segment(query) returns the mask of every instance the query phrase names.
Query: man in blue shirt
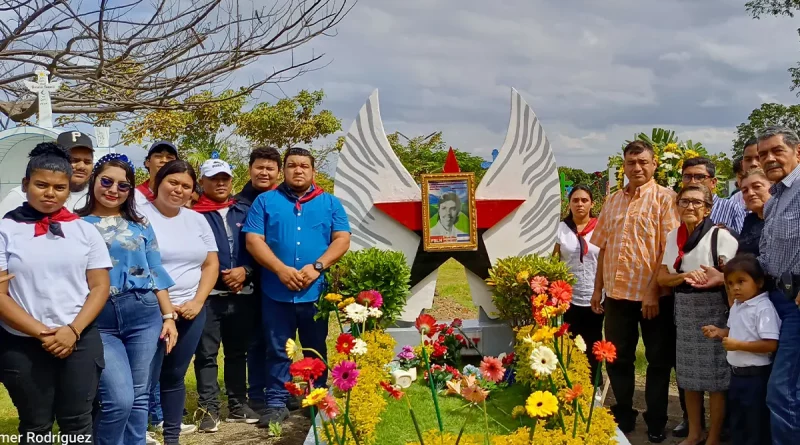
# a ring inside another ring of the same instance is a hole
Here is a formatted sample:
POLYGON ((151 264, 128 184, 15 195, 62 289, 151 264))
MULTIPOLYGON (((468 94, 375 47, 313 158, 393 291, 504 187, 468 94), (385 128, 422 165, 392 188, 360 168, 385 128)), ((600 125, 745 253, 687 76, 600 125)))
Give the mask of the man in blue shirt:
MULTIPOLYGON (((314 182, 314 158, 309 151, 301 148, 289 148, 283 158, 284 181, 277 189, 259 195, 251 207, 243 229, 246 234, 247 248, 257 263, 261 265, 262 312, 267 346, 267 370, 266 411, 257 426, 267 428, 271 422, 281 422, 288 417, 287 401, 289 394, 283 385, 290 380, 289 369, 291 362, 285 351, 286 341, 299 333, 302 346, 317 350, 322 356, 326 356, 327 321, 314 321, 317 310, 315 305, 324 289, 323 272, 342 257, 350 247, 350 229, 346 214, 339 200, 316 186, 314 182)), ((328 375, 323 375, 315 383, 316 387, 324 387, 328 375)))

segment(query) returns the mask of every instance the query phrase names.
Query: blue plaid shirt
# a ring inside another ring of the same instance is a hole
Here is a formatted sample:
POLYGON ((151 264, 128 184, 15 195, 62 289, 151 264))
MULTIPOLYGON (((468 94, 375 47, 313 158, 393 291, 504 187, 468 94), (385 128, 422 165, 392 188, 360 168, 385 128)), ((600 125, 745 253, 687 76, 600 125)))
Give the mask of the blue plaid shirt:
POLYGON ((710 217, 713 223, 725 225, 729 229, 734 230, 737 234, 741 233, 746 213, 746 209, 743 205, 743 201, 732 198, 719 198, 714 194, 712 211, 710 217))
POLYGON ((760 253, 759 260, 762 266, 771 277, 779 277, 784 273, 789 272, 795 275, 800 275, 800 166, 798 166, 785 178, 771 187, 772 198, 766 203, 764 213, 765 223, 760 242, 760 253))

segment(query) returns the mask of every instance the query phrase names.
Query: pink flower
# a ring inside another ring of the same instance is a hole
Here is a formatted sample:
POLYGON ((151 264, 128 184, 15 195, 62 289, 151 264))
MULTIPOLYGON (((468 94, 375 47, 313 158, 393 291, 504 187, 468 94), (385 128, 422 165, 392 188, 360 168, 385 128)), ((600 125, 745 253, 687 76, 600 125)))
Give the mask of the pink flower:
POLYGON ((382 295, 378 291, 374 290, 361 291, 356 298, 356 302, 366 307, 379 308, 383 305, 383 300, 382 295))
POLYGON ((340 390, 346 392, 356 386, 359 373, 356 363, 351 361, 343 361, 332 369, 331 373, 334 385, 340 390))
POLYGON ((540 276, 534 276, 530 281, 530 286, 534 294, 538 295, 547 293, 549 283, 546 277, 540 276))
POLYGON ((484 357, 484 358, 480 365, 480 371, 484 378, 490 381, 494 382, 498 382, 503 379, 505 373, 505 369, 502 365, 502 362, 498 359, 494 357, 484 357))
POLYGON ((318 409, 329 419, 334 419, 339 413, 339 408, 333 395, 327 394, 323 400, 318 404, 318 409))

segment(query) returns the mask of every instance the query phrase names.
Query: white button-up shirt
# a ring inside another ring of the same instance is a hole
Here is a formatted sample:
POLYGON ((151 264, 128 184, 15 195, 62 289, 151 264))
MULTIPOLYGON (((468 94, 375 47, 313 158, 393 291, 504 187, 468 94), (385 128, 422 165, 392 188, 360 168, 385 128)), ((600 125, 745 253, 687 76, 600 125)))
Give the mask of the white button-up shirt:
POLYGON ((589 232, 585 237, 588 247, 588 252, 584 257, 583 264, 580 260, 580 244, 577 236, 563 221, 559 223, 557 231, 557 242, 560 246, 561 259, 569 266, 570 271, 575 277, 576 283, 573 289, 573 298, 572 303, 578 306, 590 306, 592 296, 594 289, 594 284, 596 275, 599 250, 597 246, 591 243, 591 238, 594 231, 589 232))
MULTIPOLYGON (((781 322, 773 305, 769 299, 767 293, 763 293, 744 302, 736 300, 730 310, 728 321, 729 337, 741 341, 778 340, 781 322)), ((755 353, 743 351, 727 351, 727 359, 730 365, 737 367, 762 366, 768 365, 773 361, 770 353, 755 353)))

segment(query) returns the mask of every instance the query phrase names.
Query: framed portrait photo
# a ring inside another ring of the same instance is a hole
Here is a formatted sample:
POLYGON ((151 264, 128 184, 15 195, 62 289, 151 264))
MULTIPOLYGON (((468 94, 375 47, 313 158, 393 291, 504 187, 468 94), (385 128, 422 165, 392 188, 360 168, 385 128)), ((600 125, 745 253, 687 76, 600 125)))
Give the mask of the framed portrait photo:
POLYGON ((422 174, 422 198, 424 250, 429 251, 449 251, 476 250, 478 245, 477 234, 477 223, 474 190, 474 172, 453 174, 422 174))

